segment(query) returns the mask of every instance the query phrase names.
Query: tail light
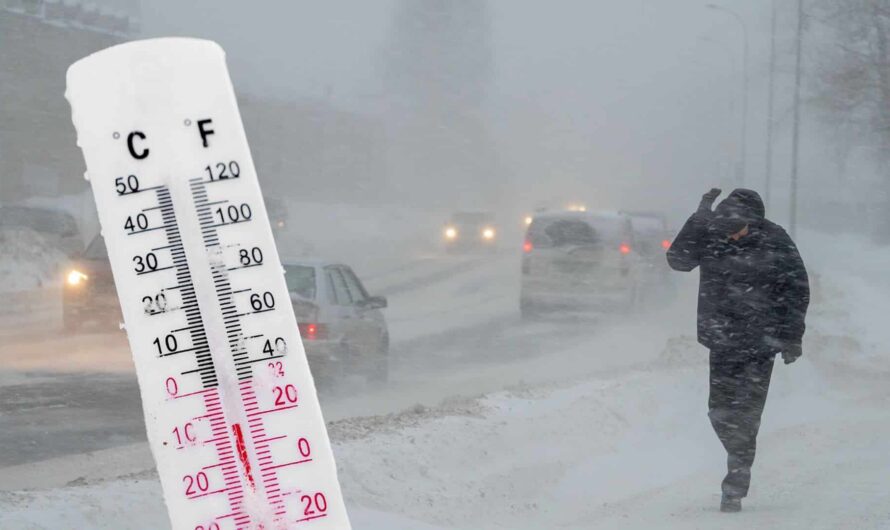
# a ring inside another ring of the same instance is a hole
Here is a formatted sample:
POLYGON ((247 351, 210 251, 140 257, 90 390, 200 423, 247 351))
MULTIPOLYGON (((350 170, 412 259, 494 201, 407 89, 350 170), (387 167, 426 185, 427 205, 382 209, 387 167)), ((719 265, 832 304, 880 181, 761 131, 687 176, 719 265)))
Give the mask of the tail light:
POLYGON ((626 243, 622 243, 619 247, 619 250, 621 254, 626 255, 630 253, 631 249, 630 245, 626 243))
POLYGON ((662 241, 661 245, 663 249, 668 250, 671 246, 671 241, 666 239, 662 241))
POLYGON ((532 243, 530 240, 526 239, 524 242, 523 247, 523 252, 526 253, 531 253, 533 249, 534 248, 532 243))
POLYGON ((301 338, 305 341, 318 340, 327 338, 327 326, 323 324, 313 323, 299 323, 298 325, 301 338))

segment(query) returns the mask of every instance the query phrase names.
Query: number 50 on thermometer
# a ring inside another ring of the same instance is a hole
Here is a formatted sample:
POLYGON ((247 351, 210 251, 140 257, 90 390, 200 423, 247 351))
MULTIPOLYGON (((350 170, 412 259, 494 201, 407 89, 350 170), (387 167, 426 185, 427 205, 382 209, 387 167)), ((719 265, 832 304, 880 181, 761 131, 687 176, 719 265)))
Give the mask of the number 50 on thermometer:
POLYGON ((67 72, 67 95, 95 199, 138 377, 149 440, 174 530, 288 529, 297 528, 345 530, 350 528, 337 477, 335 464, 274 241, 221 48, 213 42, 180 38, 140 41, 113 47, 76 62, 67 72))

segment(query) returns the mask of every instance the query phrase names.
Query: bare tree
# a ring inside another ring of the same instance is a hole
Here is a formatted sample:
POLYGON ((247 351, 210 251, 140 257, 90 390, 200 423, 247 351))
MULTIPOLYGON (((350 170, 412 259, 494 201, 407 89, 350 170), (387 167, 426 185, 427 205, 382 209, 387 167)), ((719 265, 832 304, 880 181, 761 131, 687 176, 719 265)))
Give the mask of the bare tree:
MULTIPOLYGON (((815 99, 827 127, 842 179, 849 156, 858 147, 866 149, 881 175, 882 189, 869 191, 873 194, 880 194, 884 205, 888 205, 890 194, 890 0, 822 0, 814 8, 812 13, 830 33, 830 38, 824 41, 819 52, 816 66, 817 84, 815 99)), ((885 215, 877 221, 885 230, 890 224, 890 216, 885 215)))

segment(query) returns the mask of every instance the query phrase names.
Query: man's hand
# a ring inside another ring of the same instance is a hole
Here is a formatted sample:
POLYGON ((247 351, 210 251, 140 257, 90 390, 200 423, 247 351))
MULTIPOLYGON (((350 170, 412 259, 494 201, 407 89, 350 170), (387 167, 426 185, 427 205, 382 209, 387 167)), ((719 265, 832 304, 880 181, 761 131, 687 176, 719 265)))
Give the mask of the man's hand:
POLYGON ((698 210, 710 212, 713 204, 717 197, 721 194, 722 190, 718 188, 712 188, 711 190, 703 195, 698 210))
POLYGON ((785 364, 790 364, 796 361, 800 357, 802 356, 802 346, 799 344, 792 344, 786 346, 783 350, 781 354, 785 364))

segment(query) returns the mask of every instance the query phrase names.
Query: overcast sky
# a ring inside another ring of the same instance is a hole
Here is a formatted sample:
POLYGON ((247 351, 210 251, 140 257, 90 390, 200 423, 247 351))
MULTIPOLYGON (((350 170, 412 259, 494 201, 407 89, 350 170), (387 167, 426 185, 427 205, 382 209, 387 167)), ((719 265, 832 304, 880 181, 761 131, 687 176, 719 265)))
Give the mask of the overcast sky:
MULTIPOLYGON (((705 187, 719 172, 728 173, 739 134, 740 79, 742 33, 737 21, 724 12, 706 8, 704 0, 491 0, 494 79, 488 97, 493 129, 525 126, 520 116, 502 117, 518 107, 545 115, 557 141, 554 170, 573 174, 568 180, 582 178, 592 170, 611 173, 636 192, 645 187, 631 177, 638 174, 654 175, 652 196, 661 196, 673 187, 705 187)), ((328 0, 270 0, 257 4, 238 1, 202 0, 185 3, 175 0, 143 2, 143 32, 145 36, 186 35, 215 39, 225 47, 238 91, 289 99, 321 96, 329 87, 337 104, 358 110, 373 109, 382 94, 381 57, 391 25, 394 1, 328 0)), ((762 181, 769 42, 770 0, 722 1, 746 20, 751 44, 749 136, 749 174, 755 186, 762 181)), ((787 62, 791 22, 789 7, 780 2, 780 63, 787 62)), ((779 108, 786 107, 787 71, 780 80, 779 108)), ((620 184, 611 192, 623 193, 620 184)))

